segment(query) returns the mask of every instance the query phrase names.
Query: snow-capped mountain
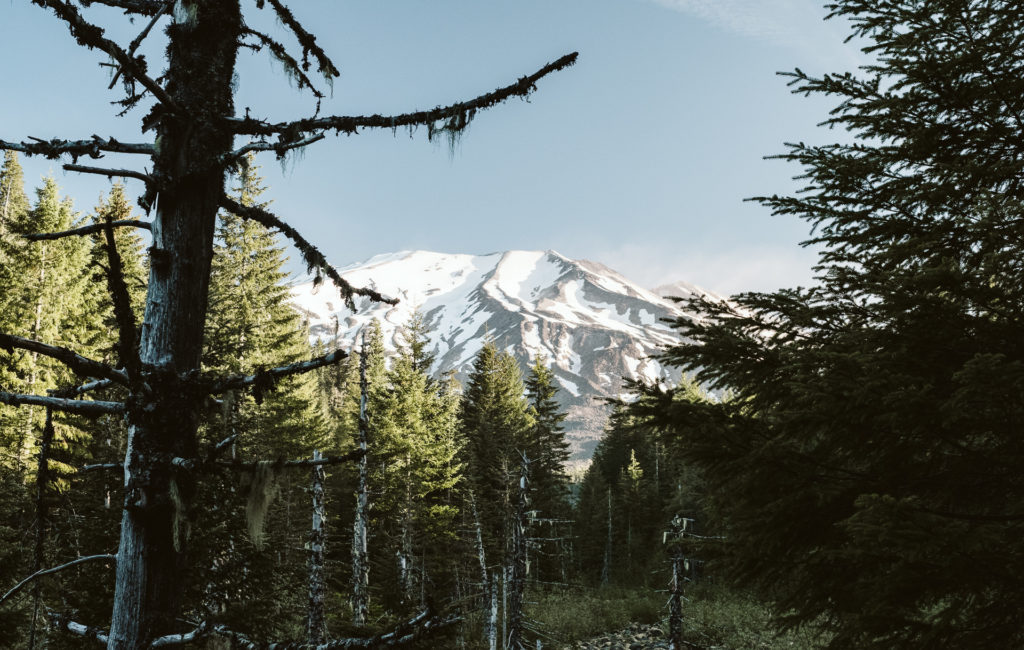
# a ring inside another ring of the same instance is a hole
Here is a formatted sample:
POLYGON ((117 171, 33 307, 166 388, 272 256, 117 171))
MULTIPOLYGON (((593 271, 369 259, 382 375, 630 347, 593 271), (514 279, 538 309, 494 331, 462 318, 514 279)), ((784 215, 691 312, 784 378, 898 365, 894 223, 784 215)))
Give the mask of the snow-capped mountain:
MULTIPOLYGON (((315 289, 311 281, 293 286, 293 302, 309 319, 312 337, 331 340, 336 334, 342 347, 347 347, 361 327, 374 318, 380 320, 387 345, 394 348, 400 327, 408 321, 414 309, 421 310, 432 333, 430 347, 436 358, 434 371, 455 369, 463 380, 487 335, 519 360, 524 370, 539 355, 545 356, 559 383, 561 401, 570 414, 565 426, 576 460, 588 459, 600 437, 608 408, 598 399, 621 394, 623 377, 670 381, 677 377, 650 356, 677 340, 677 333, 661 320, 683 314, 673 302, 635 284, 602 264, 584 260, 572 260, 552 251, 511 251, 486 255, 445 254, 421 251, 386 254, 339 270, 355 286, 368 286, 400 300, 398 306, 380 305, 358 297, 355 312, 348 311, 330 283, 315 289)), ((692 293, 701 289, 682 284, 669 286, 666 295, 679 295, 682 288, 692 293)))

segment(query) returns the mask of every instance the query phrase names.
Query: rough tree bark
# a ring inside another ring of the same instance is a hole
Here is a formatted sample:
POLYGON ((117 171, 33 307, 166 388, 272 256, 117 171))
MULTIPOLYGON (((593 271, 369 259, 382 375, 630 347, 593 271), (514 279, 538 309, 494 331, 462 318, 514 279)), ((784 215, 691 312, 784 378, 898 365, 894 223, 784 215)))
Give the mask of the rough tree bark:
POLYGON ((670 529, 665 533, 665 540, 669 547, 670 560, 672 572, 670 587, 669 646, 670 650, 681 650, 683 646, 682 633, 682 598, 686 567, 682 544, 692 520, 676 515, 672 520, 670 529))
POLYGON ((215 220, 226 177, 220 159, 231 151, 233 136, 219 121, 234 114, 232 86, 242 19, 238 0, 181 0, 176 22, 169 26, 165 91, 177 109, 160 104, 153 110, 160 115, 152 175, 159 187, 152 227, 153 240, 146 307, 139 343, 140 374, 128 406, 129 437, 124 470, 125 491, 114 603, 108 650, 136 650, 174 626, 188 566, 181 544, 175 545, 176 509, 186 509, 191 501, 194 481, 187 472, 177 472, 169 461, 176 457, 191 458, 197 455, 196 433, 201 399, 184 379, 199 369, 208 292, 215 220))
POLYGON ((523 453, 521 464, 516 511, 512 529, 512 550, 510 568, 509 627, 507 648, 511 650, 524 650, 526 646, 523 637, 523 610, 525 586, 527 574, 527 535, 526 531, 529 476, 529 459, 523 453))
MULTIPOLYGON (((45 551, 46 525, 48 517, 48 504, 46 490, 49 479, 49 457, 54 435, 53 416, 52 409, 47 408, 43 434, 40 442, 37 472, 36 497, 36 517, 35 540, 32 571, 33 575, 43 569, 45 551)), ((38 583, 33 587, 33 612, 29 637, 29 650, 35 647, 36 634, 38 618, 41 602, 41 593, 38 583)))
MULTIPOLYGON (((314 465, 312 472, 312 526, 310 538, 309 565, 309 601, 307 621, 307 642, 312 645, 317 645, 323 642, 326 632, 324 601, 326 592, 324 562, 325 528, 325 492, 324 488, 325 472, 323 465, 314 465)), ((321 456, 319 450, 315 450, 313 456, 314 462, 320 460, 321 456)))
POLYGON ((358 435, 359 449, 362 453, 359 462, 359 474, 356 497, 356 511, 353 526, 352 564, 353 574, 353 592, 352 597, 353 623, 358 626, 365 626, 368 615, 369 604, 368 519, 368 460, 367 456, 368 446, 369 415, 368 411, 367 354, 365 331, 362 336, 360 360, 360 401, 358 435))
POLYGON ((609 487, 607 495, 607 535, 601 575, 601 585, 608 585, 610 578, 612 547, 612 497, 611 490, 609 487))
MULTIPOLYGON (((306 74, 311 58, 326 79, 338 76, 337 68, 280 0, 255 3, 256 9, 271 9, 303 47, 301 63, 270 37, 245 26, 239 0, 31 0, 63 21, 77 44, 108 56, 127 94, 119 104, 128 109, 151 97, 155 104, 142 121, 143 132, 156 131, 154 143, 126 144, 113 139, 0 141, 0 148, 53 158, 101 157, 106 153, 149 155, 151 172, 65 164, 65 170, 140 179, 148 187, 140 205, 152 213, 149 279, 144 319, 137 333, 122 281, 109 277, 118 322, 121 371, 76 355, 72 351, 0 333, 0 348, 26 350, 60 360, 85 379, 103 379, 80 386, 74 396, 113 382, 128 389, 124 403, 0 393, 0 402, 13 405, 40 405, 88 416, 125 412, 129 430, 124 464, 124 498, 113 612, 108 632, 58 616, 53 619, 62 630, 106 641, 109 650, 132 650, 185 643, 211 632, 204 624, 187 633, 173 633, 188 573, 187 533, 177 525, 187 517, 195 486, 194 474, 222 464, 213 453, 201 460, 196 435, 200 410, 209 394, 236 388, 270 390, 278 377, 337 361, 338 355, 217 383, 199 372, 215 220, 219 206, 281 232, 296 245, 311 269, 332 279, 350 305, 355 294, 393 303, 372 290, 352 288, 328 262, 322 253, 286 222, 262 208, 241 206, 224 196, 225 173, 248 151, 271 151, 279 156, 323 139, 326 132, 353 134, 365 128, 427 127, 427 136, 460 134, 478 113, 512 97, 529 97, 540 78, 574 64, 577 54, 568 54, 514 83, 469 100, 430 110, 391 116, 321 116, 276 124, 234 114, 233 95, 237 49, 269 47, 301 87, 322 98, 306 74), (95 4, 119 9, 134 17, 147 16, 148 25, 126 50, 110 39, 79 10, 95 4), (135 51, 160 19, 169 16, 165 70, 157 79, 148 74, 146 60, 135 51), (235 136, 249 136, 250 142, 233 151, 235 136)), ((400 644, 447 622, 418 617, 415 630, 364 640, 346 640, 347 647, 400 644)), ((42 239, 81 235, 82 232, 52 233, 42 239)), ((243 471, 245 463, 227 463, 243 471)), ((361 546, 365 565, 365 532, 361 546)), ((359 610, 365 620, 365 598, 359 610)), ((305 466, 308 461, 285 464, 305 466)))

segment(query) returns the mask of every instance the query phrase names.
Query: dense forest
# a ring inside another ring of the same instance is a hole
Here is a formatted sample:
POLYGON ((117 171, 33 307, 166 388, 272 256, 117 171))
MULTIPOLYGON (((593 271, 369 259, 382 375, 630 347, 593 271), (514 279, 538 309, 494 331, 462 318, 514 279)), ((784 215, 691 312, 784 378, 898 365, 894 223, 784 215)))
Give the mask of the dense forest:
MULTIPOLYGON (((467 103, 394 118, 323 118, 278 125, 231 116, 231 73, 242 25, 238 3, 194 1, 168 27, 170 71, 158 84, 135 59, 86 24, 72 2, 42 0, 84 45, 109 53, 123 74, 157 100, 161 147, 104 140, 7 142, 0 177, 0 605, 0 642, 10 647, 209 648, 552 647, 642 622, 651 648, 1008 648, 1024 646, 1021 532, 1024 383, 1024 214, 1024 11, 1016 3, 978 0, 841 0, 830 6, 836 18, 847 19, 873 61, 851 74, 786 73, 794 92, 837 99, 826 125, 847 131, 846 144, 792 144, 778 157, 801 168, 803 192, 757 198, 777 215, 807 220, 818 259, 814 287, 693 299, 675 325, 680 340, 660 357, 685 373, 677 385, 629 383, 586 472, 571 477, 557 391, 546 358, 523 366, 489 339, 463 382, 433 361, 423 314, 406 323, 398 349, 388 352, 379 327, 368 325, 354 341, 310 337, 300 314, 289 305, 283 233, 329 290, 387 301, 372 290, 350 287, 302 235, 273 215, 253 152, 269 149, 281 156, 326 133, 422 124, 455 138, 479 110, 531 91, 535 81, 576 61, 573 54, 510 86, 467 103), (83 214, 49 177, 30 196, 18 155, 81 156, 106 150, 149 155, 158 163, 135 205, 117 183, 83 214), (235 135, 263 138, 228 153, 235 135)), ((289 58, 304 87, 311 57, 325 77, 338 76, 328 57, 280 2, 267 2, 303 46, 305 66, 289 58)), ((144 0, 101 1, 158 20, 165 9, 144 0)))

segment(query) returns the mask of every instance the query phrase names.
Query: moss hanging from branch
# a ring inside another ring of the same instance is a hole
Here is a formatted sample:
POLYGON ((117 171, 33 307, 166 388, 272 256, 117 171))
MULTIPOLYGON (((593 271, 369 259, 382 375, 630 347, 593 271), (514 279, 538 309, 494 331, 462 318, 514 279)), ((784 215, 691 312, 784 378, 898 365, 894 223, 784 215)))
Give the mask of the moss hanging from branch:
POLYGON ((262 550, 265 542, 265 520, 269 507, 279 490, 277 482, 277 464, 272 461, 259 461, 254 469, 249 486, 249 493, 246 508, 246 514, 248 531, 251 541, 257 549, 262 550))

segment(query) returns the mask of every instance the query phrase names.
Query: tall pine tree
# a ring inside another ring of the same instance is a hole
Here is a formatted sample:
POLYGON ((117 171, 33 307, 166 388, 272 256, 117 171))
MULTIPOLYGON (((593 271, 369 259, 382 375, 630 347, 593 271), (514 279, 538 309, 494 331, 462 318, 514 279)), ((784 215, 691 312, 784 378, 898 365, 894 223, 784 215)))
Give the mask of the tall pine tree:
MULTIPOLYGON (((277 473, 269 465, 247 475, 242 491, 229 481, 217 484, 218 489, 235 495, 233 499, 217 498, 197 519, 196 547, 219 553, 208 578, 204 605, 222 609, 225 620, 244 620, 248 629, 260 634, 282 634, 304 617, 305 593, 295 587, 305 582, 306 555, 302 552, 308 516, 304 473, 277 473)), ((264 226, 229 213, 223 213, 216 234, 203 357, 204 368, 222 374, 244 374, 305 359, 311 355, 305 326, 298 312, 290 306, 283 248, 264 226)), ((328 442, 313 374, 286 377, 269 390, 227 394, 220 408, 210 412, 203 435, 212 443, 234 434, 239 434, 233 453, 240 458, 274 459, 310 456, 314 448, 324 449, 328 442)), ((243 206, 267 206, 259 200, 265 189, 251 158, 239 167, 235 198, 243 206)))
POLYGON ((1019 542, 1024 500, 1024 437, 1024 326, 1023 149, 1017 145, 1024 137, 1024 56, 1019 45, 1024 10, 1018 2, 965 0, 949 2, 838 0, 831 5, 834 14, 852 20, 854 34, 866 42, 874 62, 857 72, 813 78, 797 70, 791 77, 795 91, 838 98, 828 123, 852 132, 857 142, 824 146, 794 145, 782 157, 803 167, 807 187, 800 195, 763 198, 776 214, 795 214, 811 223, 820 253, 817 287, 739 296, 733 303, 703 303, 710 318, 677 322, 687 341, 670 351, 668 359, 694 371, 704 383, 734 390, 736 399, 713 405, 672 401, 666 410, 688 458, 699 465, 711 491, 724 539, 706 549, 720 556, 719 568, 744 584, 759 587, 794 624, 821 622, 834 629, 833 648, 948 648, 1024 646, 1024 616, 1015 604, 1023 599, 1024 552, 1019 542))
POLYGON ((527 439, 534 422, 524 398, 524 388, 518 363, 510 354, 499 352, 493 340, 487 340, 477 355, 465 389, 462 410, 462 429, 466 442, 465 455, 469 487, 473 490, 481 521, 488 563, 503 564, 511 537, 511 519, 514 508, 515 488, 518 484, 521 455, 527 448, 527 439))

